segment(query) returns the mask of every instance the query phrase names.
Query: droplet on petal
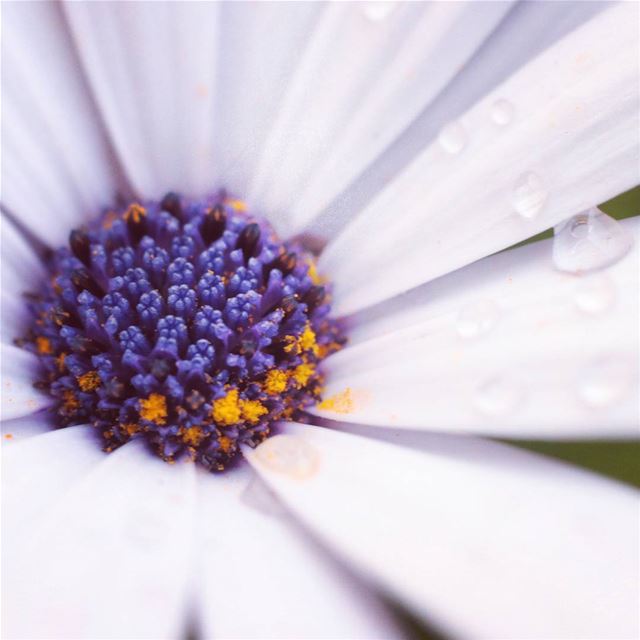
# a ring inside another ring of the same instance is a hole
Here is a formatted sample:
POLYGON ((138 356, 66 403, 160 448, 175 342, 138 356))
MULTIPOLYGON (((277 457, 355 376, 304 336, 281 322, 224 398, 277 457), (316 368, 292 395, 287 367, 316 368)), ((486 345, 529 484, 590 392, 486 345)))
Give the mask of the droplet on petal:
POLYGON ((476 389, 474 399, 474 405, 480 412, 488 416, 501 416, 513 412, 521 402, 524 396, 524 391, 519 382, 509 375, 504 374, 500 374, 491 377, 482 382, 476 389))
POLYGON ((463 150, 467 143, 467 134, 465 128, 461 123, 456 121, 448 124, 442 128, 438 136, 438 142, 445 151, 450 154, 458 154, 463 150))
POLYGON ((548 196, 548 191, 544 181, 539 175, 533 172, 528 172, 521 175, 516 181, 512 197, 512 203, 515 210, 521 217, 528 219, 533 219, 538 215, 546 203, 548 196))
POLYGON ((631 358, 623 355, 601 357, 589 365, 585 370, 580 372, 580 378, 578 391, 581 398, 589 407, 598 408, 603 408, 611 405, 624 397, 632 387, 632 383, 637 371, 637 366, 631 358))
POLYGON ((312 477, 317 471, 319 464, 319 455, 316 449, 305 440, 297 436, 285 434, 280 434, 266 440, 256 448, 256 459, 268 469, 285 475, 293 479, 302 480, 312 477))
POLYGON ((626 255, 630 249, 633 242, 631 234, 616 220, 605 214, 597 208, 593 207, 556 226, 554 230, 553 255, 554 266, 559 270, 571 273, 582 273, 603 268, 616 262, 626 255))
POLYGON ((614 304, 616 297, 616 288, 611 278, 607 274, 599 273, 585 277, 577 283, 574 293, 574 300, 577 307, 586 314, 595 315, 602 313, 610 309, 614 304))
POLYGON ((501 126, 506 126, 512 122, 515 114, 515 109, 512 103, 505 99, 497 99, 491 106, 491 117, 494 123, 501 126))
POLYGON ((464 338, 475 338, 490 331, 495 325, 499 316, 499 309, 496 303, 491 300, 477 300, 466 305, 459 311, 456 323, 456 328, 459 335, 464 338))

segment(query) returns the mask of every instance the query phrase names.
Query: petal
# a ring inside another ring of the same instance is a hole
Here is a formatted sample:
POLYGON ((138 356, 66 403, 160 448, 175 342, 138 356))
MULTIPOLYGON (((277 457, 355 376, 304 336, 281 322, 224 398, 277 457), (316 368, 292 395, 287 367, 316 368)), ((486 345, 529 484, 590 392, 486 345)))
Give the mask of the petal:
POLYGON ((312 410, 316 414, 343 421, 373 425, 487 434, 503 437, 555 438, 578 437, 638 437, 638 315, 640 219, 621 222, 623 230, 634 233, 636 241, 631 252, 606 270, 579 276, 553 270, 551 239, 498 254, 435 281, 354 318, 353 344, 330 358, 322 365, 329 381, 325 393, 328 400, 312 410))
POLYGON ((44 277, 44 271, 41 263, 36 253, 12 223, 6 217, 0 217, 0 239, 2 244, 1 265, 0 316, 0 341, 9 344, 24 331, 25 321, 28 316, 27 308, 22 294, 37 287, 44 277))
POLYGON ((494 3, 480 7, 467 3, 392 3, 386 15, 376 14, 372 3, 328 3, 315 23, 315 29, 297 55, 299 61, 294 73, 280 90, 281 103, 261 153, 249 194, 250 199, 264 208, 269 214, 282 216, 284 228, 295 231, 318 212, 362 171, 442 89, 464 65, 510 9, 510 3, 494 3))
POLYGON ((524 239, 638 183, 638 112, 637 5, 624 3, 608 9, 540 55, 476 105, 460 121, 444 132, 442 140, 430 146, 377 197, 327 248, 319 264, 335 283, 335 311, 344 314, 355 312, 524 239))
POLYGON ((46 416, 42 415, 31 415, 9 420, 0 420, 0 428, 3 439, 2 441, 4 446, 12 446, 27 439, 50 432, 52 427, 46 416))
POLYGON ((56 245, 66 240, 69 230, 112 200, 115 189, 114 171, 102 130, 80 71, 72 45, 68 38, 60 7, 55 3, 11 3, 3 10, 4 28, 3 53, 4 57, 2 134, 3 138, 2 179, 3 183, 2 204, 7 208, 42 241, 56 245))
POLYGON ((401 637, 385 615, 383 606, 377 598, 310 543, 276 498, 247 466, 222 474, 213 475, 202 472, 199 477, 200 492, 199 511, 201 537, 198 544, 202 584, 197 588, 203 636, 207 638, 327 638, 364 639, 401 637))
POLYGON ((166 190, 175 189, 198 195, 210 191, 213 185, 214 103, 218 6, 214 3, 86 3, 66 2, 64 7, 87 77, 123 167, 137 192, 146 197, 160 197, 166 190))
POLYGON ((281 433, 245 454, 250 463, 302 521, 354 568, 456 637, 525 638, 629 638, 638 633, 638 504, 636 492, 609 480, 499 444, 479 440, 433 437, 424 451, 419 452, 331 430, 288 423, 281 433))
POLYGON ((2 402, 0 408, 0 420, 6 420, 28 415, 47 407, 51 404, 51 398, 33 388, 33 383, 36 379, 37 365, 35 357, 28 352, 10 345, 0 344, 0 367, 2 390, 2 402))
MULTIPOLYGON (((93 470, 52 501, 38 517, 37 526, 13 531, 4 547, 4 618, 5 636, 15 638, 165 638, 179 637, 184 626, 187 584, 193 540, 193 516, 195 480, 193 464, 182 464, 172 467, 153 457, 138 443, 130 443, 93 466, 93 470)), ((23 472, 31 470, 32 459, 23 455, 21 459, 23 472)), ((9 448, 6 455, 11 456, 31 441, 9 448)))

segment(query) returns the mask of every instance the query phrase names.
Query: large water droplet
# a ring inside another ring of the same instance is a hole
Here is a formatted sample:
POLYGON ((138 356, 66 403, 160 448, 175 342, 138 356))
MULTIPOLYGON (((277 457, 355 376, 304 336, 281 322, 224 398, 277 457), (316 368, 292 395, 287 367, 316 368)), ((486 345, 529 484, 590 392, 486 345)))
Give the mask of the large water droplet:
POLYGON ((477 387, 474 398, 474 404, 479 411, 484 414, 490 416, 499 416, 508 414, 515 410, 522 400, 524 396, 524 389, 514 377, 501 374, 488 378, 477 387))
POLYGON ((288 476, 297 480, 303 480, 312 477, 317 471, 319 464, 319 455, 316 449, 309 443, 300 437, 286 434, 280 434, 267 439, 255 449, 255 454, 257 459, 268 469, 288 476))
POLYGON ((607 274, 599 273, 585 277, 577 283, 574 293, 574 300, 577 307, 585 313, 593 315, 602 313, 610 309, 614 304, 616 297, 616 290, 613 281, 607 274))
POLYGON ((519 215, 527 219, 531 219, 537 216, 544 206, 548 197, 548 190, 542 178, 537 174, 533 172, 528 172, 521 175, 516 181, 512 197, 512 203, 515 210, 519 215))
POLYGON ((496 303, 490 300, 477 300, 466 305, 459 311, 456 323, 456 328, 460 336, 464 338, 475 338, 490 331, 495 325, 499 316, 499 309, 496 303))
POLYGON ((387 18, 397 7, 397 2, 391 1, 383 1, 368 1, 362 3, 361 8, 365 16, 370 20, 374 22, 380 22, 387 18))
POLYGON ((501 126, 506 126, 512 122, 515 114, 515 109, 512 103, 505 99, 497 99, 491 106, 491 119, 497 124, 501 126))
POLYGON ((553 259, 555 267, 562 271, 573 273, 582 273, 603 268, 614 263, 626 255, 632 246, 633 240, 631 233, 616 220, 605 214, 597 208, 593 207, 556 226, 554 230, 553 259))
POLYGON ((447 153, 454 154, 458 154, 463 150, 467 143, 467 135, 465 129, 461 123, 456 121, 448 124, 442 128, 438 136, 438 141, 441 146, 447 153))
POLYGON ((602 357, 598 359, 580 373, 579 394, 587 405, 594 408, 604 408, 623 398, 632 388, 637 366, 632 359, 624 355, 602 357))

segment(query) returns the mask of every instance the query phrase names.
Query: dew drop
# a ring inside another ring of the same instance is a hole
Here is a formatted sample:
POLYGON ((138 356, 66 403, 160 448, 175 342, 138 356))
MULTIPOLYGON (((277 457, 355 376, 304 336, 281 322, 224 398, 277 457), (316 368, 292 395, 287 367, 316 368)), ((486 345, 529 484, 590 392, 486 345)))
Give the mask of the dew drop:
POLYGON ((474 403, 477 409, 482 413, 488 416, 501 416, 512 412, 520 403, 524 395, 523 389, 515 379, 506 375, 497 375, 487 379, 476 388, 474 403))
POLYGON ((602 357, 596 360, 583 371, 581 371, 578 391, 581 398, 589 407, 598 408, 603 408, 611 405, 625 396, 632 386, 635 369, 634 363, 629 357, 617 355, 602 357))
POLYGON ((456 121, 448 124, 442 128, 438 136, 438 142, 445 151, 450 154, 458 154, 463 150, 467 143, 467 134, 462 124, 456 121))
POLYGON ((515 114, 515 110, 512 103, 505 99, 497 99, 491 106, 491 117, 493 122, 501 126, 506 126, 512 122, 515 114))
POLYGON ((380 22, 387 18, 397 7, 397 3, 393 1, 386 1, 382 0, 380 1, 370 0, 372 1, 363 2, 361 7, 364 14, 367 18, 373 22, 380 22))
POLYGON ((512 197, 512 203, 515 210, 518 214, 524 218, 529 219, 535 218, 543 208, 548 198, 548 191, 542 178, 537 174, 533 172, 528 172, 521 175, 516 181, 512 197))
POLYGON ((297 436, 285 434, 280 434, 266 440, 256 448, 255 453, 257 459, 268 469, 288 476, 297 480, 303 480, 312 477, 317 471, 319 464, 319 456, 317 450, 305 440, 297 436))
POLYGON ((477 337, 490 331, 495 325, 499 316, 499 309, 496 303, 490 300, 478 300, 464 306, 458 313, 456 324, 456 328, 459 335, 463 338, 468 339, 477 337))
POLYGON ((621 224, 595 207, 576 215, 554 228, 553 257, 554 265, 558 270, 573 273, 583 273, 603 268, 616 262, 626 255, 630 249, 633 242, 631 233, 621 224))
POLYGON ((606 274, 598 273, 586 277, 578 282, 574 292, 574 300, 578 309, 587 314, 594 315, 600 314, 610 309, 614 304, 616 297, 616 289, 612 279, 606 274))

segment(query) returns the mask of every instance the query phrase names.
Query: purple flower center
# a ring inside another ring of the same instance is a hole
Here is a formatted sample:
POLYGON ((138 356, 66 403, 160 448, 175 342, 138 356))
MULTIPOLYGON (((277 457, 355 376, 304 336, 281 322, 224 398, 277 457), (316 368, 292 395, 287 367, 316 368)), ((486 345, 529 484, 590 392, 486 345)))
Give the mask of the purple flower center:
POLYGON ((143 438, 158 455, 170 462, 187 452, 209 470, 223 470, 236 455, 242 443, 254 447, 270 435, 277 420, 301 418, 303 409, 319 401, 323 382, 319 367, 321 360, 345 343, 336 321, 329 318, 329 295, 317 274, 313 256, 295 243, 279 241, 270 225, 247 214, 243 203, 220 194, 203 201, 190 201, 170 192, 159 203, 131 204, 124 210, 106 212, 94 225, 71 232, 69 246, 56 251, 49 261, 51 279, 29 303, 34 318, 27 337, 19 342, 40 356, 42 376, 37 384, 54 396, 57 426, 90 423, 96 428, 108 452, 135 438, 143 438))

